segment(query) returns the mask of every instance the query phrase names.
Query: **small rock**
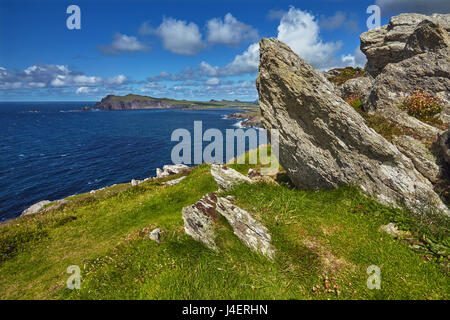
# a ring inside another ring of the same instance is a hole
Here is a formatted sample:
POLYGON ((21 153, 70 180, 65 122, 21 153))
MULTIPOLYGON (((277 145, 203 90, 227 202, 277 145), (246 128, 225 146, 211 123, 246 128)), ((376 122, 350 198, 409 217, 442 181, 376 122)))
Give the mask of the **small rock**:
POLYGON ((391 236, 395 238, 405 238, 411 235, 412 234, 408 231, 403 231, 398 229, 394 223, 390 223, 386 225, 382 225, 379 229, 381 231, 383 231, 387 233, 391 236))
POLYGON ((252 180, 233 169, 221 164, 211 164, 211 174, 223 190, 227 190, 231 189, 235 186, 242 183, 252 183, 252 180))
POLYGON ((139 184, 137 180, 133 179, 131 181, 131 186, 137 186, 139 184))
POLYGON ((180 178, 167 181, 163 182, 163 184, 171 186, 175 185, 181 182, 182 181, 187 177, 185 176, 184 176, 180 177, 180 178))
POLYGON ((159 178, 168 177, 168 176, 181 173, 189 169, 189 167, 183 164, 178 164, 174 165, 164 165, 162 170, 159 168, 156 169, 156 174, 157 178, 159 178))
POLYGON ((43 200, 31 206, 22 212, 21 216, 23 216, 37 213, 43 209, 43 207, 51 203, 51 201, 45 200, 43 200))
POLYGON ((161 234, 161 230, 162 229, 159 228, 155 229, 150 233, 149 238, 154 241, 158 243, 160 243, 161 234))

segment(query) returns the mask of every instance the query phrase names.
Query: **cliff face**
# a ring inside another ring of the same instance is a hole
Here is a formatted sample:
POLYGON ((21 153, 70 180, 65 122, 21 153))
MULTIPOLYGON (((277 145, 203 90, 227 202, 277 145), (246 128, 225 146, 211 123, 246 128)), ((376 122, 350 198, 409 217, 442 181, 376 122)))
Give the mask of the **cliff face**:
POLYGON ((94 105, 94 109, 105 110, 126 110, 149 109, 157 109, 178 108, 187 107, 181 103, 177 104, 174 100, 162 99, 155 98, 144 96, 134 95, 130 95, 122 96, 109 95, 104 98, 99 102, 94 105))

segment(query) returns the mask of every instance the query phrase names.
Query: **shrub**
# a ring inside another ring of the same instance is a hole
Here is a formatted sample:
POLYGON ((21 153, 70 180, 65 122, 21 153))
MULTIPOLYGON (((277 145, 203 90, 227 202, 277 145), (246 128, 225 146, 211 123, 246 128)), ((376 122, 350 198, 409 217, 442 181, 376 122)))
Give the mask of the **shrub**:
POLYGON ((439 125, 443 123, 438 119, 434 118, 434 116, 442 111, 442 103, 440 99, 422 90, 416 90, 410 95, 406 98, 403 105, 399 106, 399 109, 406 110, 408 114, 422 121, 432 125, 439 125))
POLYGON ((345 99, 346 102, 355 109, 355 110, 360 111, 362 106, 362 103, 360 99, 360 95, 356 94, 352 94, 348 96, 345 99))

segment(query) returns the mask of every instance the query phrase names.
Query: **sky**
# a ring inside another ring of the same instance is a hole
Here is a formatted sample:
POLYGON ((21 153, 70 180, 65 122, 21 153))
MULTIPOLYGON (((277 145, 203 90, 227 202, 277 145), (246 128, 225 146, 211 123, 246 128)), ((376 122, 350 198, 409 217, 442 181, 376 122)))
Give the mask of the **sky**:
POLYGON ((450 0, 383 0, 361 1, 326 0, 303 1, 233 0, 163 0, 88 0, 0 0, 0 101, 97 101, 109 94, 124 95, 130 93, 169 98, 206 101, 212 99, 252 101, 258 99, 255 84, 259 61, 259 40, 263 37, 275 37, 286 43, 309 63, 321 71, 344 66, 363 67, 366 59, 359 49, 359 35, 368 30, 366 22, 370 15, 366 9, 371 5, 379 5, 381 12, 381 25, 388 23, 390 17, 402 12, 433 13, 450 13, 450 0), (72 4, 80 8, 80 29, 69 29, 66 22, 74 12, 66 10, 72 4))

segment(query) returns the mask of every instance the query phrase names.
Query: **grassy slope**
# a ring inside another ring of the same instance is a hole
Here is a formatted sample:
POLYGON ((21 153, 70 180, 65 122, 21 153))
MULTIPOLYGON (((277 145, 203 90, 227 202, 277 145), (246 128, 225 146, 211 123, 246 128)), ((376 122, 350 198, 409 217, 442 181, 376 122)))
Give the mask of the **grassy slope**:
MULTIPOLYGON (((180 208, 195 202, 208 192, 217 191, 217 186, 210 174, 207 164, 196 168, 178 186, 166 186, 155 180, 130 189, 129 185, 117 185, 113 191, 106 190, 98 194, 76 196, 69 205, 50 213, 16 219, 0 227, 0 244, 3 249, 0 262, 0 298, 101 299, 228 299, 347 299, 351 298, 404 299, 447 299, 449 295, 449 277, 439 263, 422 258, 403 242, 395 240, 378 231, 379 226, 387 222, 393 211, 361 195, 352 188, 316 192, 295 190, 285 185, 264 184, 243 185, 230 192, 236 199, 237 204, 248 210, 264 222, 271 234, 278 253, 274 262, 252 252, 238 241, 224 220, 218 228, 220 253, 215 253, 184 234, 180 208), (65 288, 68 265, 79 265, 82 270, 82 289, 71 291, 65 288), (366 286, 368 265, 377 265, 381 268, 382 290, 368 290, 366 286), (148 234, 155 226, 164 229, 161 245, 149 240, 148 234), (326 276, 333 292, 324 292, 326 276)), ((233 165, 237 169, 246 173, 249 165, 233 165)))

